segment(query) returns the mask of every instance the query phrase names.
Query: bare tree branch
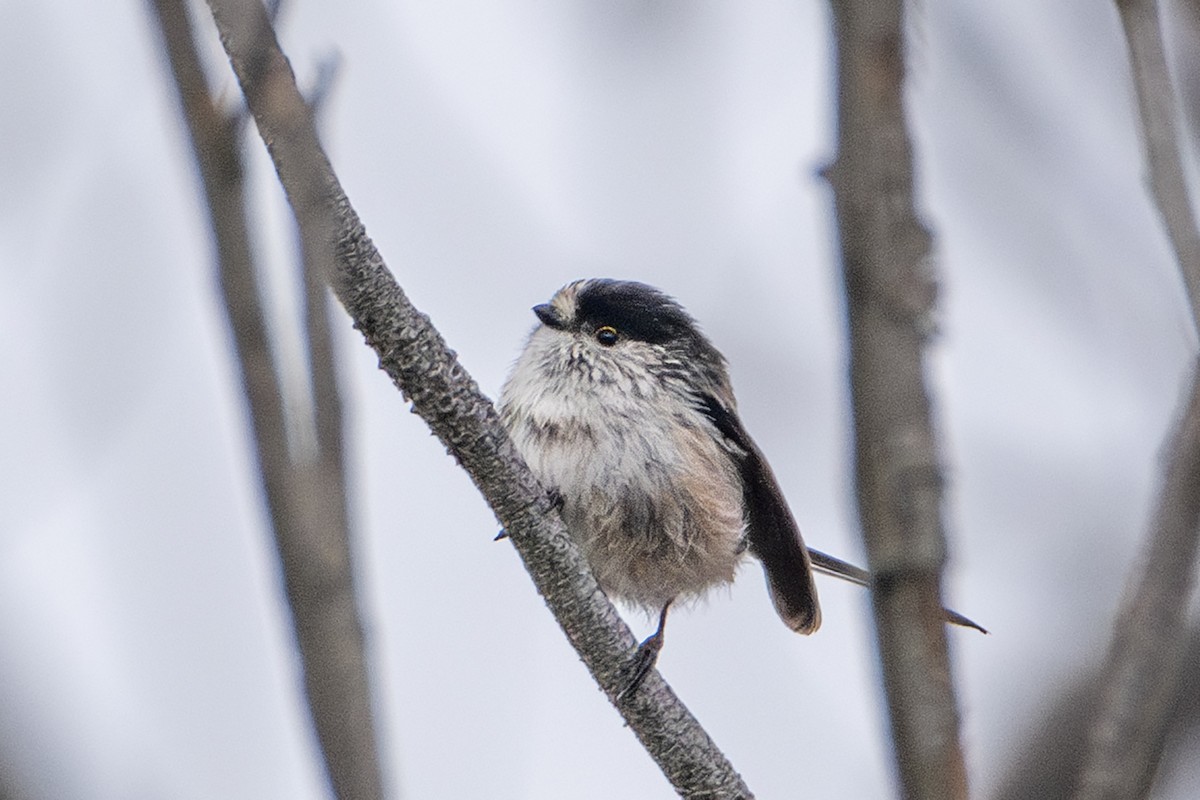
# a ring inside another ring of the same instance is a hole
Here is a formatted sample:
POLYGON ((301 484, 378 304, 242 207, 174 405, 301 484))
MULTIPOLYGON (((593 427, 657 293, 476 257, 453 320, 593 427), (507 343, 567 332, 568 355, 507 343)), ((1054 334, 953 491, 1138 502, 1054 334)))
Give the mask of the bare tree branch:
MULTIPOLYGON (((388 270, 342 190, 319 143, 308 112, 261 4, 242 0, 208 0, 221 38, 302 230, 311 225, 331 224, 336 230, 335 272, 328 276, 336 294, 380 359, 380 364, 473 479, 515 544, 538 588, 584 662, 611 700, 621 691, 623 670, 637 642, 600 590, 548 498, 512 446, 493 408, 424 315, 413 307, 388 270)), ((639 691, 619 706, 621 713, 681 796, 690 797, 750 798, 751 794, 733 768, 657 673, 652 674, 639 691)))
POLYGON ((295 465, 299 494, 295 499, 311 526, 279 545, 302 654, 305 660, 309 702, 318 725, 318 735, 329 762, 336 795, 342 799, 383 797, 373 725, 364 637, 356 605, 344 460, 342 403, 338 387, 326 289, 323 280, 333 264, 333 226, 327 219, 300 228, 300 246, 305 292, 305 334, 307 338, 316 443, 316 453, 300 453, 295 465))
MULTIPOLYGON (((1079 733, 1086 730, 1095 713, 1099 691, 1099 668, 1077 678, 1065 688, 1056 690, 1045 711, 1039 713, 1037 728, 1029 731, 1021 744, 1021 753, 1014 759, 1005 776, 992 796, 994 800, 1042 800, 1046 798, 1069 797, 1077 787, 1081 768, 1088 749, 1088 740, 1079 733)), ((1184 733, 1200 725, 1200 629, 1192 628, 1186 638, 1184 661, 1180 674, 1182 678, 1168 704, 1173 709, 1168 740, 1163 756, 1163 767, 1173 758, 1194 758, 1194 754, 1173 753, 1170 741, 1181 741, 1184 733)))
POLYGON ((324 252, 314 252, 307 242, 301 241, 301 254, 305 286, 305 331, 308 347, 316 438, 315 466, 320 474, 320 482, 336 489, 330 501, 337 507, 330 514, 339 529, 350 530, 346 499, 348 495, 345 471, 343 404, 337 378, 335 351, 329 316, 331 312, 325 275, 329 274, 331 253, 327 244, 324 252))
MULTIPOLYGON (((342 798, 381 798, 382 785, 373 727, 362 632, 354 597, 342 459, 340 405, 337 397, 323 290, 311 299, 308 325, 317 408, 318 454, 289 452, 282 394, 273 365, 248 236, 237 119, 221 112, 211 97, 194 42, 185 4, 180 0, 153 0, 151 4, 163 37, 202 180, 217 252, 222 290, 251 417, 254 444, 303 665, 308 702, 335 794, 342 798)), ((323 248, 306 240, 301 247, 309 260, 331 260, 328 235, 323 248)))
POLYGON ((1200 368, 1196 369, 1186 410, 1169 441, 1163 478, 1143 558, 1119 610, 1107 659, 1102 669, 1097 712, 1090 725, 1088 751, 1081 772, 1076 800, 1092 800, 1143 797, 1149 792, 1174 709, 1172 702, 1181 674, 1186 634, 1186 612, 1194 583, 1200 515, 1200 368))
POLYGON ((1185 122, 1183 129, 1188 148, 1193 155, 1200 153, 1200 0, 1182 0, 1164 10, 1164 24, 1178 33, 1179 44, 1171 49, 1172 67, 1179 98, 1179 108, 1185 122))
MULTIPOLYGON (((1200 368, 1198 364, 1184 412, 1167 442, 1163 476, 1142 559, 1132 576, 1115 623, 1112 642, 1101 675, 1097 712, 1090 725, 1087 754, 1081 772, 1076 800, 1141 797, 1148 794, 1163 748, 1183 659, 1187 605, 1195 582, 1195 564, 1200 536, 1200 368)), ((1186 184, 1176 117, 1177 105, 1167 66, 1157 6, 1152 0, 1117 0, 1128 44, 1142 127, 1151 190, 1178 262, 1191 305, 1194 323, 1200 330, 1200 237, 1186 184)))
POLYGON ((1188 190, 1178 122, 1178 102, 1171 80, 1164 48, 1157 4, 1154 0, 1116 0, 1129 50, 1141 124, 1149 186, 1179 265, 1192 311, 1194 325, 1200 330, 1200 233, 1196 225, 1195 211, 1188 190))
POLYGON ((341 53, 334 51, 317 61, 316 73, 307 92, 307 101, 311 112, 314 119, 319 119, 332 92, 340 71, 342 63, 341 53))
POLYGON ((834 192, 840 234, 849 326, 858 508, 869 561, 877 633, 902 794, 909 798, 964 798, 967 794, 966 772, 958 739, 958 718, 943 623, 939 580, 946 550, 941 511, 942 477, 924 372, 924 344, 930 329, 936 291, 929 258, 930 236, 916 215, 913 197, 912 157, 903 108, 904 56, 902 0, 832 0, 838 56, 839 139, 837 160, 827 173, 834 192))
POLYGON ((1158 779, 1168 778, 1177 766, 1194 764, 1196 756, 1194 732, 1200 725, 1200 629, 1193 620, 1187 634, 1183 662, 1179 670, 1180 679, 1176 686, 1175 697, 1170 704, 1173 710, 1157 772, 1158 779))

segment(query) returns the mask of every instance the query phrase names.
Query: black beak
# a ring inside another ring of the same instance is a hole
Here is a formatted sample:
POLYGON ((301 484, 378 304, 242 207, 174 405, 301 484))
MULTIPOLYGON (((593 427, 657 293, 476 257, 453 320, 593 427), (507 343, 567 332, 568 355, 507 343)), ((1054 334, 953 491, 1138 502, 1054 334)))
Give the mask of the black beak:
POLYGON ((556 329, 561 329, 565 327, 565 321, 557 310, 551 304, 539 304, 532 309, 541 322, 548 327, 556 329))

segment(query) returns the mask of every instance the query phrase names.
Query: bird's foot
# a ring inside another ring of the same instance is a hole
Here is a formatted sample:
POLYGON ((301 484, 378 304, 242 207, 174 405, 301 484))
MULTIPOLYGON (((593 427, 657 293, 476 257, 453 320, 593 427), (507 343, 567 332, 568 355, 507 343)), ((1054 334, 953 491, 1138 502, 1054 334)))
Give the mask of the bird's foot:
POLYGON ((660 630, 640 643, 623 672, 629 675, 626 683, 616 697, 618 704, 633 695, 649 673, 654 667, 663 645, 663 637, 660 630))

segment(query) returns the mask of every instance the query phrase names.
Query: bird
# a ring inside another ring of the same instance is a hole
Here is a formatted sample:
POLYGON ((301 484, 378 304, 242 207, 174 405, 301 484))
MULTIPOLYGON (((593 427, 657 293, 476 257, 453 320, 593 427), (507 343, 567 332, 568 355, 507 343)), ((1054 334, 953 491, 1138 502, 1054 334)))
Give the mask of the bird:
MULTIPOLYGON (((730 583, 747 555, 761 562, 774 608, 787 627, 800 634, 816 633, 822 622, 814 571, 869 587, 871 573, 806 545, 770 465, 740 420, 725 359, 685 309, 665 292, 638 281, 591 278, 570 282, 532 310, 538 319, 500 392, 498 414, 515 446, 558 509, 604 593, 659 617, 657 628, 635 651, 622 697, 634 692, 662 651, 667 614, 674 602, 701 597, 713 588, 730 583)), ((987 631, 969 619, 947 609, 946 621, 987 631)))

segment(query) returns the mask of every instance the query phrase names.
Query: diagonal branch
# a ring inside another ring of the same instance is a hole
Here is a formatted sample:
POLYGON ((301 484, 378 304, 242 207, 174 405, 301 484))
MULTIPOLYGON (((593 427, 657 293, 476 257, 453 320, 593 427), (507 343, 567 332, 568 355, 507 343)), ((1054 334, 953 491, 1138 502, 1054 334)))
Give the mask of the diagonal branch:
POLYGON ((1181 674, 1186 636, 1186 612, 1194 583, 1200 515, 1200 368, 1196 370, 1184 414, 1169 440, 1162 481, 1143 558, 1119 610, 1108 655, 1100 675, 1097 711, 1090 725, 1088 749, 1081 772, 1077 800, 1124 799, 1148 795, 1174 709, 1173 699, 1181 674))
POLYGON ((1197 229, 1195 211, 1188 189, 1178 124, 1178 103, 1167 64, 1157 4, 1154 0, 1116 0, 1128 45, 1141 125, 1149 187, 1180 268, 1195 325, 1200 329, 1200 233, 1197 229))
MULTIPOLYGON (((152 0, 152 8, 163 38, 202 181, 217 252, 222 294, 239 362, 253 433, 253 441, 302 662, 309 707, 336 795, 342 798, 382 798, 382 785, 372 721, 362 629, 355 604, 341 451, 340 412, 333 380, 327 323, 322 327, 324 295, 309 321, 315 390, 321 405, 318 415, 319 455, 290 453, 282 393, 273 364, 249 240, 238 137, 240 122, 221 111, 211 97, 193 38, 185 3, 180 0, 152 0)), ((320 250, 304 242, 304 253, 320 260, 320 250)))
MULTIPOLYGON (((1140 563, 1133 573, 1115 622, 1112 641, 1100 677, 1096 715, 1090 725, 1087 750, 1076 795, 1077 800, 1141 797, 1149 792, 1169 727, 1174 693, 1180 679, 1186 633, 1186 610, 1194 587, 1197 551, 1200 546, 1200 367, 1198 363, 1181 418, 1166 442, 1162 481, 1140 563)), ((1175 254, 1191 306, 1194 325, 1200 328, 1200 237, 1186 183, 1176 115, 1177 105, 1166 61, 1157 5, 1153 0, 1117 0, 1126 36, 1137 95, 1151 191, 1175 254)))
MULTIPOLYGON (((469 473, 519 551, 537 587, 590 671, 611 700, 620 692, 622 672, 636 641, 599 588, 550 502, 512 446, 489 400, 482 394, 426 317, 413 307, 383 262, 342 190, 319 143, 311 119, 261 4, 242 0, 208 0, 221 39, 302 230, 327 224, 336 233, 334 269, 328 278, 337 296, 380 359, 380 364, 435 433, 469 473)), ((618 709, 681 796, 690 797, 751 797, 750 792, 714 743, 656 673, 651 675, 639 691, 618 709)))
POLYGON ((946 550, 941 510, 942 477, 924 372, 924 351, 936 294, 929 259, 930 236, 914 208, 912 157, 903 108, 904 56, 902 0, 831 0, 838 55, 838 155, 828 174, 834 193, 840 236, 849 328, 858 508, 871 571, 876 628, 902 795, 909 798, 965 798, 967 791, 966 773, 958 737, 958 718, 941 608, 940 578, 946 550))
MULTIPOLYGON (((992 796, 994 800, 1041 800, 1045 798, 1069 797, 1077 787, 1080 770, 1088 748, 1087 738, 1079 736, 1092 719, 1097 705, 1099 668, 1074 677, 1069 685, 1057 690, 1037 716, 1036 726, 1027 732, 1021 743, 1021 753, 1013 760, 992 796)), ((1163 755, 1163 766, 1167 768, 1172 759, 1179 761, 1194 759, 1194 752, 1179 752, 1186 746, 1187 734, 1200 727, 1200 630, 1194 626, 1186 634, 1181 678, 1169 703, 1173 710, 1168 735, 1168 743, 1163 755)))

